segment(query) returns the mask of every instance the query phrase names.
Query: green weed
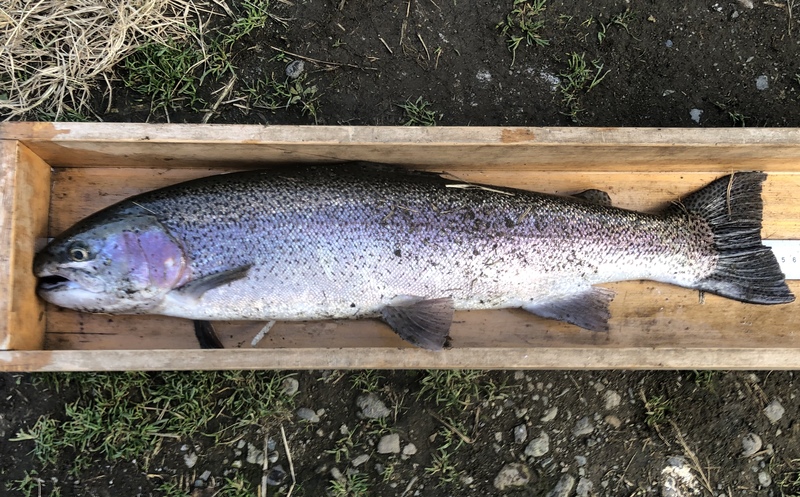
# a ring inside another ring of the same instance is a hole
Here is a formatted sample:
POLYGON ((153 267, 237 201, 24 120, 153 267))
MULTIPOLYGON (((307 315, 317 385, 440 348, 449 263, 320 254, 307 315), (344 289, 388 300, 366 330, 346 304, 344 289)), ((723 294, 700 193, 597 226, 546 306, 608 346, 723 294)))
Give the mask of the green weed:
POLYGON ((486 378, 486 373, 482 371, 470 370, 428 370, 422 379, 418 397, 428 401, 432 401, 437 405, 453 411, 461 411, 477 402, 497 399, 503 396, 504 385, 498 385, 491 380, 486 378))
POLYGON ((437 120, 441 120, 443 115, 431 109, 430 110, 431 103, 426 101, 420 96, 414 103, 410 99, 402 104, 397 104, 405 113, 405 119, 404 126, 435 126, 437 120))
POLYGON ((587 61, 584 53, 573 52, 569 55, 567 72, 559 73, 563 80, 559 87, 562 96, 562 100, 568 110, 565 114, 571 117, 574 122, 579 122, 578 114, 583 111, 580 102, 581 96, 587 93, 597 86, 608 74, 610 71, 603 72, 604 64, 598 59, 588 62, 587 61))
MULTIPOLYGON (((437 448, 430 465, 425 468, 426 474, 436 477, 439 480, 437 486, 443 486, 457 481, 461 473, 455 462, 455 453, 464 443, 463 439, 456 433, 452 430, 446 427, 442 427, 436 434, 436 438, 443 440, 437 448)), ((454 427, 463 433, 467 430, 453 418, 448 418, 447 422, 454 427)))
POLYGON ((524 40, 527 45, 546 46, 550 41, 542 37, 541 32, 546 22, 538 17, 546 10, 546 0, 514 0, 512 11, 507 15, 505 20, 500 22, 496 26, 506 38, 507 45, 512 54, 511 67, 515 62, 517 49, 524 40))
POLYGON ((254 497, 256 493, 251 484, 241 475, 237 475, 231 479, 226 479, 225 484, 218 492, 213 494, 217 497, 254 497))
POLYGON ((97 374, 85 373, 69 375, 62 381, 61 386, 73 383, 78 390, 78 399, 65 406, 65 421, 59 421, 45 417, 39 419, 33 427, 19 432, 15 441, 34 441, 33 453, 42 464, 53 464, 66 449, 72 452, 71 470, 75 475, 90 465, 99 455, 112 463, 121 460, 139 459, 145 467, 164 439, 182 439, 197 435, 207 435, 217 443, 222 443, 230 433, 239 433, 244 429, 287 417, 293 400, 283 393, 282 384, 285 375, 258 371, 222 371, 224 372, 108 373, 97 374))
POLYGON ((164 482, 158 486, 158 491, 162 493, 162 497, 188 497, 190 494, 177 483, 173 482, 164 482))
POLYGON ((346 433, 340 438, 336 442, 335 448, 324 451, 328 454, 333 455, 336 463, 339 463, 343 460, 347 460, 349 457, 351 452, 355 446, 355 441, 354 437, 359 428, 359 426, 352 430, 348 429, 346 433))
POLYGON ((377 370, 364 370, 354 374, 351 378, 351 383, 353 387, 364 393, 373 393, 378 391, 380 383, 384 378, 377 370))
POLYGON ((609 28, 615 26, 624 29, 627 34, 632 36, 629 30, 629 23, 635 19, 635 15, 633 11, 627 8, 624 12, 614 15, 607 24, 599 21, 600 27, 600 31, 598 31, 598 42, 602 43, 606 37, 609 28))
POLYGON ((648 426, 656 426, 662 423, 666 420, 668 415, 672 410, 672 402, 668 399, 662 396, 654 396, 647 399, 642 392, 642 397, 644 404, 646 417, 645 421, 648 426))
POLYGON ((123 60, 122 66, 126 72, 121 79, 127 87, 150 98, 151 113, 161 109, 167 110, 188 107, 196 111, 205 104, 197 94, 201 82, 195 70, 205 62, 202 52, 188 43, 181 44, 171 41, 166 44, 152 43, 144 45, 123 60))
POLYGON ((365 497, 369 495, 369 479, 367 475, 359 473, 349 475, 345 478, 340 480, 332 480, 328 488, 329 494, 333 497, 365 497))
POLYGON ((41 478, 38 478, 38 474, 35 470, 29 471, 31 472, 25 471, 23 479, 10 481, 5 485, 7 490, 18 491, 25 497, 32 497, 36 491, 36 495, 41 495, 41 489, 44 482, 41 478))
POLYGON ((780 492, 780 497, 800 497, 800 459, 793 459, 784 464, 773 464, 776 458, 773 458, 770 464, 770 473, 775 475, 774 480, 777 487, 780 492))
POLYGON ((244 88, 244 92, 248 97, 250 103, 253 107, 266 109, 273 112, 294 106, 300 108, 303 114, 309 113, 316 121, 318 110, 318 98, 316 85, 307 85, 307 77, 305 73, 293 80, 287 78, 283 81, 277 80, 274 74, 255 81, 252 86, 248 85, 244 88))

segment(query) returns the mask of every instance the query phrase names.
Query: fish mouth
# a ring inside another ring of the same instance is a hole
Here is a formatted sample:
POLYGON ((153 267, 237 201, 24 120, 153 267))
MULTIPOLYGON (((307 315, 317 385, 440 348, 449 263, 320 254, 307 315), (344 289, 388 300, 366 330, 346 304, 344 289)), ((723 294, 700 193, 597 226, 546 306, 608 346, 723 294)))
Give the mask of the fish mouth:
POLYGON ((75 282, 63 276, 57 275, 47 275, 39 278, 39 282, 38 287, 40 291, 50 292, 51 291, 56 291, 62 288, 69 286, 75 282))

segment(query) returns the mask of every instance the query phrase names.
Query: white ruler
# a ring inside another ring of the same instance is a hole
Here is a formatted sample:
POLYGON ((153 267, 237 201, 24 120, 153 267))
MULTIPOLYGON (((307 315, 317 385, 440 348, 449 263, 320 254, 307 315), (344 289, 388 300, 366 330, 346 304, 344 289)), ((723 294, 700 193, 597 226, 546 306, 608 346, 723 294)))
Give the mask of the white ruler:
POLYGON ((763 244, 771 248, 776 257, 781 269, 787 280, 796 280, 800 279, 800 240, 764 240, 763 244))

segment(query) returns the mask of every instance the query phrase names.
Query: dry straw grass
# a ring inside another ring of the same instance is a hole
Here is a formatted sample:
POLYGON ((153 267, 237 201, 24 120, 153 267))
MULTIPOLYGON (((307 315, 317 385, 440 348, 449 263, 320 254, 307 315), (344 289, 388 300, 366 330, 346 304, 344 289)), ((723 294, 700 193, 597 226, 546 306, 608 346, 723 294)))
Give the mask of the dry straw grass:
POLYGON ((112 67, 143 43, 180 39, 191 36, 190 20, 199 13, 191 0, 6 0, 0 3, 0 115, 4 120, 36 117, 62 120, 67 114, 92 115, 91 96, 94 89, 103 84, 106 88, 106 100, 110 106, 112 67))

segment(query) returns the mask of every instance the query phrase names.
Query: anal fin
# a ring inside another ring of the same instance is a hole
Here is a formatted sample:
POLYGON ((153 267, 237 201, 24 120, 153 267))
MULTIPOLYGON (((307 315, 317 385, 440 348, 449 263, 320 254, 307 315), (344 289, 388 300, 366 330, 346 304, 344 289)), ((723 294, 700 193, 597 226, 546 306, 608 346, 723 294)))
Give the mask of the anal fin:
POLYGON ((523 309, 538 316, 565 322, 593 331, 608 331, 608 321, 610 317, 609 305, 616 293, 611 290, 600 287, 590 287, 587 291, 549 302, 525 305, 523 309))
POLYGON ((440 350, 446 346, 449 339, 448 335, 452 322, 454 311, 454 304, 452 298, 425 299, 420 297, 402 297, 382 309, 381 314, 384 321, 403 339, 417 346, 430 350, 440 350))

